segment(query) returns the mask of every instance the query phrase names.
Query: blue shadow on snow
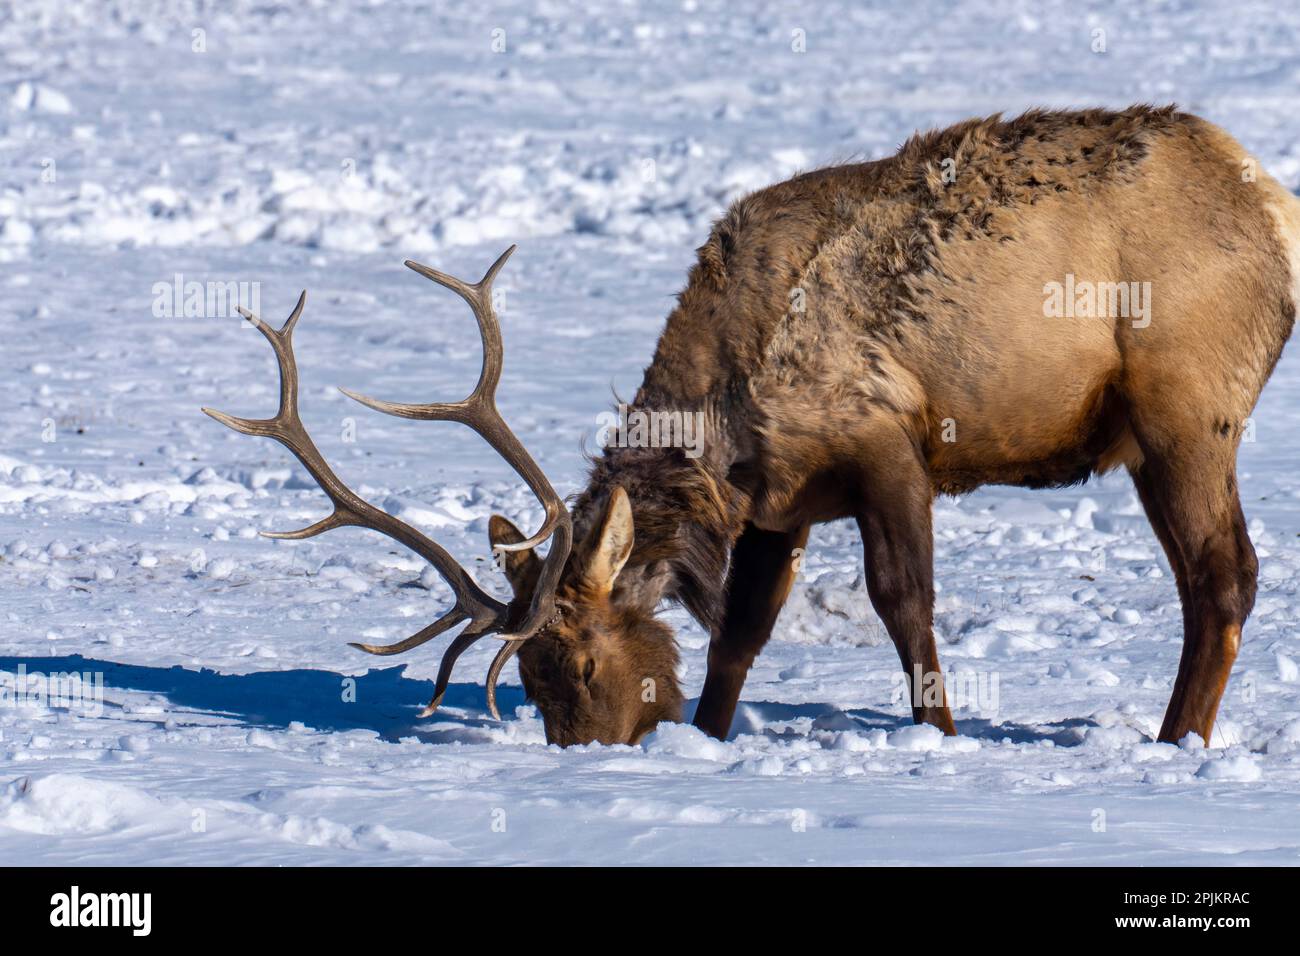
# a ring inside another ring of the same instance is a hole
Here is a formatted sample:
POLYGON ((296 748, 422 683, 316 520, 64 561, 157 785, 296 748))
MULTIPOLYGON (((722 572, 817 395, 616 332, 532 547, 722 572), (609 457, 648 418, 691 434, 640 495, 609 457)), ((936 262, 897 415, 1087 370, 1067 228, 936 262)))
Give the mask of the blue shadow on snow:
MULTIPOLYGON (((71 655, 59 657, 0 657, 0 670, 14 672, 23 665, 28 673, 102 673, 105 687, 152 693, 166 697, 173 705, 258 726, 284 728, 294 721, 320 731, 370 730, 391 741, 410 736, 436 741, 484 739, 481 732, 465 734, 465 730, 493 724, 485 711, 484 687, 475 684, 453 683, 448 688, 438 717, 418 722, 416 716, 433 695, 433 681, 404 678, 405 665, 374 669, 356 677, 355 703, 342 700, 345 676, 331 671, 302 669, 233 675, 204 669, 131 665, 71 655), (447 710, 466 711, 466 717, 452 716, 447 710)), ((501 686, 498 690, 498 705, 505 715, 525 701, 521 687, 501 686)), ((183 715, 172 714, 168 717, 183 721, 183 715)))

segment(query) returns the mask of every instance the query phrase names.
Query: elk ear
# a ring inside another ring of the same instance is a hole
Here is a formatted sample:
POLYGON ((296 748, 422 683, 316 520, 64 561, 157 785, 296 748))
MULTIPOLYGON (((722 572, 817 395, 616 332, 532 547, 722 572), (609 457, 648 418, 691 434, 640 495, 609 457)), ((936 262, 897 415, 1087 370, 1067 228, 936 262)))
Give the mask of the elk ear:
MULTIPOLYGON (((494 552, 511 585, 515 598, 530 599, 540 574, 542 562, 533 549, 523 551, 510 551, 494 552)), ((526 536, 512 523, 502 515, 493 515, 489 522, 489 539, 494 548, 500 544, 514 544, 524 540, 526 536)))
POLYGON ((622 486, 616 486, 611 494, 595 545, 590 555, 584 577, 585 582, 600 594, 609 594, 616 578, 631 554, 633 543, 633 517, 628 497, 622 486))

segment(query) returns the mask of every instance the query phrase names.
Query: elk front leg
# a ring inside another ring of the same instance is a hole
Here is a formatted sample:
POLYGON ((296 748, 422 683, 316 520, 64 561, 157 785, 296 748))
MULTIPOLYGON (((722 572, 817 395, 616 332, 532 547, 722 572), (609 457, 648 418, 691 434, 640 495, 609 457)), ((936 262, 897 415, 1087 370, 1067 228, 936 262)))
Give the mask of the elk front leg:
POLYGON ((732 552, 723 620, 710 642, 707 674, 693 724, 711 736, 724 739, 728 733, 747 672, 769 637, 780 610, 788 595, 797 571, 798 551, 805 545, 809 531, 807 526, 788 532, 769 532, 749 525, 737 541, 732 552))
POLYGON ((877 461, 885 464, 868 477, 858 520, 864 546, 868 592, 877 613, 883 621, 899 655, 905 673, 915 722, 931 724, 950 736, 957 734, 948 705, 933 632, 933 544, 931 522, 932 485, 909 443, 898 442, 899 448, 880 448, 877 461))

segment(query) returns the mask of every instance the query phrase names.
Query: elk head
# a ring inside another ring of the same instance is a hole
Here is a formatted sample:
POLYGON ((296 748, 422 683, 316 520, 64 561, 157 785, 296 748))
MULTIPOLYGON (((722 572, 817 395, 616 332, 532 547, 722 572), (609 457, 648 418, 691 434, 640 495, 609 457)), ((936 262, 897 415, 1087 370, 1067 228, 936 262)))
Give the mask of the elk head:
MULTIPOLYGON (((634 530, 628 495, 617 485, 609 496, 600 519, 577 544, 556 593, 556 622, 518 646, 520 672, 526 694, 542 712, 548 741, 564 746, 577 743, 635 743, 660 722, 681 720, 682 696, 676 680, 677 650, 670 629, 653 617, 654 599, 642 601, 634 583, 624 587, 618 578, 632 551, 634 530)), ((518 603, 527 607, 534 599, 544 564, 531 549, 505 551, 505 569, 518 603)), ((493 516, 488 529, 494 548, 515 547, 525 542, 524 534, 502 516, 493 516)))
POLYGON ((681 696, 675 680, 676 651, 667 628, 615 592, 615 582, 632 550, 632 517, 626 494, 620 488, 611 494, 603 518, 571 555, 573 529, 569 513, 543 473, 498 413, 494 399, 503 364, 503 341, 492 303, 491 283, 516 247, 511 246, 474 285, 408 260, 407 267, 458 294, 469 305, 477 321, 483 346, 483 363, 478 383, 466 399, 453 403, 407 404, 378 401, 343 389, 344 394, 370 408, 403 418, 459 421, 479 433, 527 483, 545 509, 542 528, 528 537, 499 515, 490 521, 490 539, 503 558, 516 598, 506 605, 483 590, 446 550, 418 530, 360 498, 336 476, 305 429, 298 412, 298 377, 291 336, 307 301, 305 291, 279 331, 242 308, 239 312, 262 332, 275 351, 280 377, 280 409, 272 419, 244 419, 206 408, 203 412, 241 433, 276 439, 293 454, 334 504, 331 514, 306 528, 289 532, 261 532, 271 538, 303 539, 340 527, 360 527, 380 532, 427 559, 456 595, 454 605, 440 618, 404 640, 389 645, 351 644, 368 653, 387 656, 412 649, 461 624, 466 624, 444 652, 431 702, 418 716, 429 717, 442 701, 457 657, 471 645, 490 634, 502 642, 487 674, 487 709, 500 720, 494 693, 501 669, 518 651, 525 690, 542 712, 549 743, 634 743, 660 720, 680 718, 681 696), (551 540, 544 559, 534 549, 551 540))

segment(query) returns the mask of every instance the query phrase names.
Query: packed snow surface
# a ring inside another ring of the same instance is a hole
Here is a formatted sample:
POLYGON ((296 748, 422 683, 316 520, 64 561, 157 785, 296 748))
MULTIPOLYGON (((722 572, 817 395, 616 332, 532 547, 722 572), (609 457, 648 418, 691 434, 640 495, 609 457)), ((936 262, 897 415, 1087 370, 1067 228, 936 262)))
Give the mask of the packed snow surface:
MULTIPOLYGON (((381 662, 345 644, 397 640, 433 619, 448 597, 440 581, 385 539, 351 530, 296 544, 256 538, 257 529, 296 527, 325 514, 324 499, 279 445, 236 435, 198 413, 202 404, 253 417, 273 413, 277 392, 269 347, 235 318, 187 310, 187 283, 235 287, 275 324, 310 290, 297 338, 304 417, 342 476, 371 500, 437 537, 499 593, 506 585, 487 559, 486 520, 496 510, 535 528, 540 511, 503 465, 467 429, 377 416, 345 400, 335 384, 407 402, 460 398, 479 362, 471 315, 455 298, 400 266, 407 256, 473 279, 512 241, 521 245, 499 282, 507 353, 500 407, 564 494, 580 489, 599 414, 632 391, 708 224, 742 193, 819 164, 887 155, 913 131, 1001 110, 1173 101, 1227 127, 1289 189, 1300 185, 1300 9, 1272 3, 825 3, 813 4, 472 2, 163 3, 63 0, 0 10, 0 319, 0 689, 0 863, 426 864, 519 863, 1294 863, 1300 860, 1300 647, 1300 359, 1291 348, 1265 392, 1241 456, 1241 490, 1261 566, 1260 593, 1209 749, 1153 743, 1177 666, 1182 618, 1167 564, 1123 476, 1053 493, 993 488, 935 507, 940 656, 963 691, 955 739, 912 724, 898 693, 897 658, 866 598, 856 529, 845 523, 818 528, 773 640, 752 671, 728 741, 667 724, 637 747, 550 748, 512 669, 503 681, 504 722, 486 716, 481 684, 493 646, 466 653, 441 713, 420 721, 442 645, 381 662)), ((704 680, 706 637, 681 611, 668 610, 683 647, 682 682, 693 699, 704 680)))

